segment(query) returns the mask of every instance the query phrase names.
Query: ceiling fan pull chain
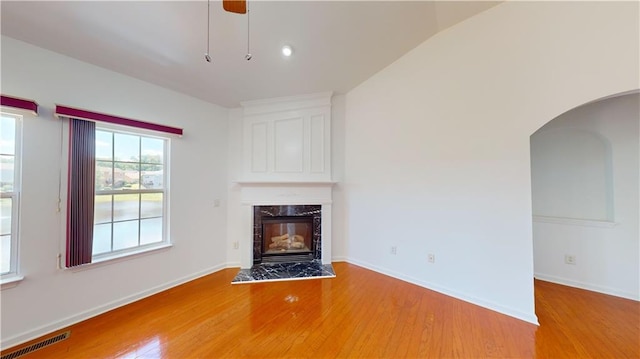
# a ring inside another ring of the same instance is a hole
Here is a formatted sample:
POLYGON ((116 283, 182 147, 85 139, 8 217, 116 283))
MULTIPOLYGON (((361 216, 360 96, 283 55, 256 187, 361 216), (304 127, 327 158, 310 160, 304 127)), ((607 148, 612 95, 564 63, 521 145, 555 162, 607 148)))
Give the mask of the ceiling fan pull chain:
POLYGON ((209 54, 210 48, 210 0, 208 0, 207 3, 207 50, 205 54, 205 59, 207 62, 211 62, 211 58, 209 54))
POLYGON ((250 52, 250 12, 249 3, 248 0, 246 4, 247 20, 247 53, 244 58, 248 61, 251 60, 252 56, 250 52))

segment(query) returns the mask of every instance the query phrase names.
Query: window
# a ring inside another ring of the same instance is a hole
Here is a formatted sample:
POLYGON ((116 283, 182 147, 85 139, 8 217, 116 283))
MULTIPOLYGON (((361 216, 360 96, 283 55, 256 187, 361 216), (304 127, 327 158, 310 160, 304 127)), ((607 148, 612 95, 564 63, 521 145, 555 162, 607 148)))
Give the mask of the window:
POLYGON ((20 126, 22 117, 18 115, 2 112, 0 126, 0 247, 0 273, 3 278, 17 274, 18 232, 18 216, 20 180, 20 148, 19 144, 20 136, 20 126))
POLYGON ((163 134, 182 136, 183 129, 63 106, 56 105, 55 115, 64 120, 62 138, 68 140, 68 164, 66 173, 62 174, 61 198, 66 197, 65 208, 66 218, 64 264, 67 269, 158 249, 169 247, 168 221, 168 157, 170 142, 163 134))
POLYGON ((167 188, 166 175, 168 171, 166 160, 168 139, 115 131, 103 128, 96 129, 95 196, 94 229, 92 254, 94 259, 109 257, 118 253, 132 251, 169 242, 166 234, 167 188))

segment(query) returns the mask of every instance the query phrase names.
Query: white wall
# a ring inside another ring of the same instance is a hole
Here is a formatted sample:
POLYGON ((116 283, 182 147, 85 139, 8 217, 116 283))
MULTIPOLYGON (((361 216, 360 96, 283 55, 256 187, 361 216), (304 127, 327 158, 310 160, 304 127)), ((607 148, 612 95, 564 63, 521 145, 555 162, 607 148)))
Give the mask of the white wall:
POLYGON ((228 266, 235 267, 241 267, 241 262, 239 244, 243 241, 252 241, 252 239, 247 238, 243 229, 243 206, 241 203, 241 186, 235 182, 242 180, 244 168, 243 155, 244 157, 243 134, 243 113, 241 107, 230 110, 227 136, 228 140, 228 187, 227 220, 228 235, 227 242, 227 260, 228 266), (233 247, 236 242, 239 248, 233 247))
POLYGON ((639 169, 640 94, 632 94, 595 102, 572 110, 554 119, 531 136, 532 182, 539 184, 533 188, 534 215, 569 217, 581 219, 581 221, 564 220, 560 218, 540 218, 534 221, 533 227, 535 276, 541 279, 640 300, 640 277, 639 188, 640 184, 639 169), (590 146, 590 150, 585 150, 586 138, 595 138, 604 143, 606 157, 604 162, 599 146, 590 146), (590 156, 581 163, 562 163, 564 158, 572 158, 578 148, 581 156, 590 156), (604 210, 609 213, 609 223, 601 223, 596 216, 604 210), (610 197, 603 202, 601 187, 604 180, 609 181, 606 191, 610 197), (565 264, 566 254, 576 257, 575 265, 565 264), (573 142, 573 136, 583 139, 580 143, 573 142), (577 195, 571 198, 565 195, 572 192, 577 195), (609 163, 608 167, 602 168, 602 162, 609 163), (582 189, 588 190, 582 194, 576 191, 582 189), (556 203, 557 198, 563 199, 563 203, 556 203), (563 188, 565 193, 556 193, 563 188))
POLYGON ((226 210, 214 207, 214 199, 225 200, 227 179, 227 128, 228 110, 223 108, 2 36, 1 50, 2 94, 33 99, 40 103, 40 117, 25 119, 23 130, 23 172, 20 235, 20 271, 26 278, 17 286, 1 292, 2 329, 2 347, 10 346, 174 285, 221 268, 226 261, 226 210), (171 140, 171 208, 170 231, 172 248, 118 262, 95 266, 85 270, 57 270, 56 258, 62 247, 61 231, 62 219, 56 211, 58 195, 58 176, 61 164, 60 121, 53 117, 54 103, 184 128, 184 137, 171 140))
POLYGON ((546 122, 573 107, 604 96, 639 88, 639 26, 638 3, 578 2, 506 2, 447 30, 433 37, 346 95, 346 167, 345 184, 348 225, 348 256, 350 261, 531 322, 537 322, 534 311, 531 198, 529 136, 546 122), (435 253, 435 264, 427 263, 427 253, 435 253), (390 254, 390 246, 397 246, 397 255, 390 254))
POLYGON ((346 195, 344 186, 345 166, 345 130, 346 120, 345 116, 346 106, 346 99, 345 95, 339 94, 332 97, 332 108, 331 131, 332 180, 338 183, 333 185, 332 198, 333 202, 332 207, 332 255, 333 261, 343 261, 347 259, 347 230, 349 221, 346 206, 346 195))

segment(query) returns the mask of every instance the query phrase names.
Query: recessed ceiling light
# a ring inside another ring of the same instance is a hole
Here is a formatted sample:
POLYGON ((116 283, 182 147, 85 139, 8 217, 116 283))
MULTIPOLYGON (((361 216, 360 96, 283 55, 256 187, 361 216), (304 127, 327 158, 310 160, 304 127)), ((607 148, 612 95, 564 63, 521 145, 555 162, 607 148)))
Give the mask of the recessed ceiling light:
POLYGON ((285 44, 282 48, 282 54, 286 57, 287 57, 291 56, 293 51, 291 47, 292 46, 286 45, 285 44))

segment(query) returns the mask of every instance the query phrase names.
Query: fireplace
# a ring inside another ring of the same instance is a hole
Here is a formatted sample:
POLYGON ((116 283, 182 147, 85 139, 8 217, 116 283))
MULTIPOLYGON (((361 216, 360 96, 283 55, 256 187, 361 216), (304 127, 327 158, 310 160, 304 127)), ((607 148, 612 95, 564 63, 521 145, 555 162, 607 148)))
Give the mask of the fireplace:
MULTIPOLYGON (((313 261, 319 260, 323 265, 331 264, 332 258, 332 192, 333 182, 238 182, 240 189, 240 202, 238 222, 238 233, 232 233, 235 227, 231 227, 230 237, 239 238, 233 245, 239 249, 240 268, 247 269, 263 264, 264 239, 273 243, 271 237, 287 234, 283 231, 274 235, 269 234, 263 235, 263 221, 278 220, 287 217, 295 220, 306 217, 312 217, 311 246, 307 245, 311 251, 313 261)), ((296 253, 283 253, 279 256, 266 256, 266 261, 277 259, 291 261, 297 259, 290 257, 296 253)), ((290 233, 301 235, 306 239, 306 235, 298 233, 290 233)))
POLYGON ((322 259, 321 254, 321 205, 281 205, 277 206, 253 206, 254 227, 253 264, 268 263, 303 262, 322 259))

